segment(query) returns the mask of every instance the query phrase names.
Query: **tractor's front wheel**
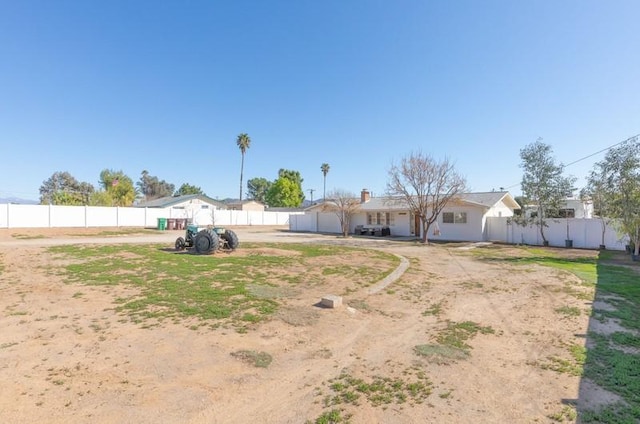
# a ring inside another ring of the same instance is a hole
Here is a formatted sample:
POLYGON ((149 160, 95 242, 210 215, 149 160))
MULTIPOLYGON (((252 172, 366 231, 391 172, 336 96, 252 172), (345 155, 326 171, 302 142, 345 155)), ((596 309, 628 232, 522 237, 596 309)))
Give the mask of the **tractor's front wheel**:
POLYGON ((178 237, 175 242, 175 248, 177 251, 181 251, 185 249, 186 247, 186 243, 184 238, 182 237, 178 237))
POLYGON ((197 254, 207 254, 217 251, 219 246, 220 241, 218 235, 210 229, 205 229, 198 232, 195 237, 194 244, 195 249, 197 254))

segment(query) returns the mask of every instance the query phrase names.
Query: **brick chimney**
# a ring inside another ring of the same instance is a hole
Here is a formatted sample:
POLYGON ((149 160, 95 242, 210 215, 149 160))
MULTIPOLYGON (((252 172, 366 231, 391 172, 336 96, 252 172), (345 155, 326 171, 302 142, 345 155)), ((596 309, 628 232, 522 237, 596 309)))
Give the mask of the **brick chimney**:
POLYGON ((366 189, 362 189, 361 194, 361 203, 364 203, 370 200, 370 194, 368 190, 368 189, 364 188, 366 189))

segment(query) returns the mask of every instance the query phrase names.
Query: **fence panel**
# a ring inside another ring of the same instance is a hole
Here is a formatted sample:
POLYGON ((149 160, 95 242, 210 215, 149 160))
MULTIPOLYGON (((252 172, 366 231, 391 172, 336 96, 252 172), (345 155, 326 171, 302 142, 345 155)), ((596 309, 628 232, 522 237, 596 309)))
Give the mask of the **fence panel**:
MULTIPOLYGON (((547 220, 548 227, 543 230, 550 245, 564 247, 567 236, 567 225, 569 234, 569 239, 573 240, 573 247, 579 248, 598 249, 600 244, 604 244, 608 250, 624 250, 627 242, 627 237, 620 237, 617 233, 614 226, 610 224, 606 226, 604 237, 604 243, 602 243, 602 223, 600 219, 586 219, 575 218, 571 219, 551 219, 547 220)), ((504 217, 492 217, 487 219, 487 240, 509 243, 535 245, 542 245, 542 238, 538 227, 534 225, 519 225, 504 217)))
POLYGON ((86 211, 84 207, 51 205, 49 209, 50 216, 49 227, 86 227, 86 211))
POLYGON ((156 228, 158 218, 191 218, 195 224, 200 225, 234 226, 249 225, 289 225, 289 212, 271 212, 203 209, 189 213, 171 208, 98 207, 86 206, 28 205, 0 204, 0 228, 37 228, 60 227, 115 227, 120 226, 156 228))

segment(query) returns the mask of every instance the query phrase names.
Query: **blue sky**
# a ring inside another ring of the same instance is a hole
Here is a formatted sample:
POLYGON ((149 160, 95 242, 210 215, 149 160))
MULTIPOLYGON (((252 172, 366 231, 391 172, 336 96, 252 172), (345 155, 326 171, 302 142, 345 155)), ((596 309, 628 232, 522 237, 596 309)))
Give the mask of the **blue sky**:
MULTIPOLYGON (((238 197, 241 155, 234 141, 239 133, 247 132, 253 141, 245 159, 245 181, 256 176, 275 180, 280 167, 301 171, 306 197, 313 188, 315 200, 323 194, 321 163, 330 163, 326 189, 340 188, 358 193, 362 187, 383 195, 391 162, 417 150, 454 161, 474 192, 509 187, 514 194, 520 193, 519 150, 539 137, 552 146, 557 160, 568 163, 640 133, 640 33, 637 28, 640 2, 634 0, 458 1, 291 0, 251 1, 0 1, 0 197, 39 198, 38 187, 56 171, 68 171, 78 179, 96 184, 102 169, 122 170, 137 182, 143 169, 178 186, 185 182, 197 185, 214 198, 238 197)), ((583 177, 601 154, 566 168, 583 186, 583 177)))

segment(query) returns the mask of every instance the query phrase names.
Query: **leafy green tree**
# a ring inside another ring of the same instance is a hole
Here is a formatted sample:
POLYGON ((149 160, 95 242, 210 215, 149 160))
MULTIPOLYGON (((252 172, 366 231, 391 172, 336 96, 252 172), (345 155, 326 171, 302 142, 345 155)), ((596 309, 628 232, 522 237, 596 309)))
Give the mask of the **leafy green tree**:
POLYGON ((186 183, 183 183, 180 187, 174 194, 174 196, 189 195, 205 195, 205 194, 200 187, 186 183))
POLYGON ((273 183, 264 178, 258 177, 250 179, 247 183, 248 197, 251 199, 264 203, 266 203, 266 194, 273 183))
POLYGON ((462 193, 466 188, 466 182, 464 177, 456 171, 454 165, 446 158, 440 162, 429 155, 418 152, 403 157, 399 164, 393 164, 389 171, 389 179, 387 183, 387 194, 391 197, 399 197, 406 203, 413 214, 420 219, 422 230, 422 243, 428 244, 428 232, 430 227, 437 219, 443 208, 462 193))
POLYGON ((175 186, 163 180, 160 181, 157 176, 151 176, 147 170, 143 170, 140 179, 136 184, 139 188, 139 192, 144 196, 144 200, 148 201, 159 198, 172 196, 174 192, 175 186))
POLYGON ((272 207, 299 207, 302 203, 300 196, 301 194, 301 189, 295 182, 290 179, 284 177, 280 177, 272 184, 266 194, 265 199, 267 204, 272 207))
POLYGON ((634 255, 638 256, 640 252, 640 142, 637 136, 629 139, 609 150, 603 160, 595 164, 589 178, 589 186, 599 199, 598 209, 603 213, 614 219, 620 233, 627 235, 634 247, 634 255))
POLYGON ((239 200, 242 200, 243 184, 243 177, 244 159, 246 151, 250 148, 251 141, 250 137, 245 133, 240 133, 237 138, 236 143, 241 152, 242 159, 241 162, 240 183, 240 187, 239 200))
POLYGON ((103 190, 108 193, 112 200, 112 206, 131 206, 136 197, 136 191, 134 187, 132 179, 123 173, 123 171, 116 171, 108 169, 104 169, 100 174, 100 184, 103 190))
POLYGON ((327 163, 323 163, 321 166, 321 171, 323 174, 323 199, 327 198, 326 197, 326 177, 330 169, 330 165, 327 163))
POLYGON ((304 193, 302 188, 302 184, 303 180, 299 171, 284 169, 280 169, 278 174, 279 178, 284 178, 289 180, 295 185, 296 189, 296 195, 298 199, 295 207, 299 207, 303 203, 305 198, 304 193))
POLYGON ((88 204, 89 198, 95 189, 91 184, 84 182, 80 182, 68 172, 63 172, 57 171, 50 178, 44 181, 39 190, 41 195, 40 200, 40 204, 71 205, 83 205, 88 204))
POLYGON ((540 137, 537 141, 528 145, 520 151, 521 161, 521 167, 524 171, 521 186, 522 192, 528 204, 536 205, 537 212, 532 219, 534 224, 538 226, 544 243, 548 244, 544 231, 546 225, 546 218, 556 215, 563 201, 572 193, 575 177, 563 177, 563 164, 556 164, 551 146, 545 144, 540 137))
POLYGON ((104 190, 98 190, 91 194, 88 204, 91 206, 114 206, 114 201, 110 193, 104 190))

